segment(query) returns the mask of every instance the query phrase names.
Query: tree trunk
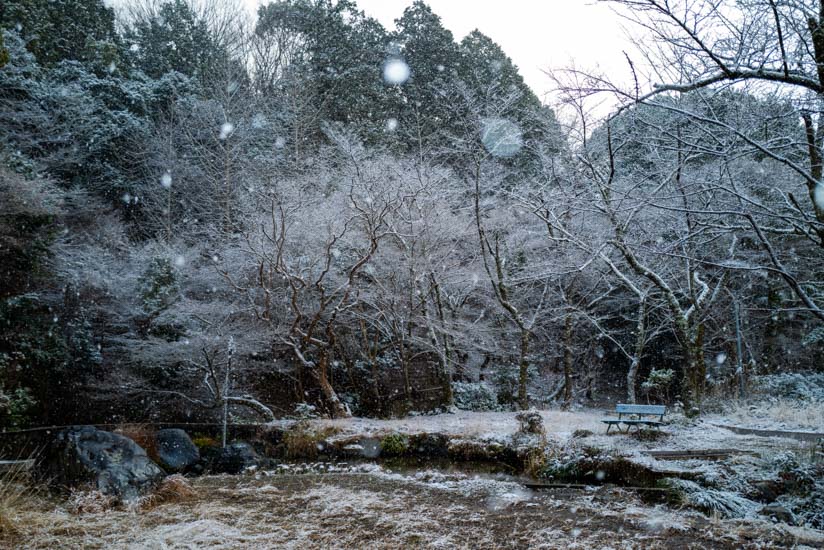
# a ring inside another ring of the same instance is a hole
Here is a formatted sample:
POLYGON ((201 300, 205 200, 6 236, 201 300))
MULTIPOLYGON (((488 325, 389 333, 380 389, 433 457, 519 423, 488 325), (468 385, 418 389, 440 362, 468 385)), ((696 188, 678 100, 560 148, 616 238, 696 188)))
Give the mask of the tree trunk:
MULTIPOLYGON (((441 340, 441 379, 443 387, 445 404, 448 408, 454 406, 454 396, 452 388, 451 355, 451 349, 449 343, 449 337, 446 332, 446 321, 441 296, 440 287, 435 277, 434 273, 430 273, 430 278, 434 292, 436 310, 443 333, 441 340)), ((433 327, 430 327, 434 346, 438 346, 439 342, 433 327)))
POLYGON ((454 406, 454 394, 452 388, 452 380, 448 365, 443 365, 442 368, 441 379, 444 397, 444 403, 447 408, 450 408, 454 406))
POLYGON ((638 371, 644 350, 646 338, 646 298, 642 297, 639 304, 638 316, 636 328, 636 336, 635 349, 627 375, 627 396, 628 402, 633 404, 637 402, 636 388, 638 371))
POLYGON ((636 389, 637 381, 637 376, 640 363, 640 357, 636 354, 632 359, 627 375, 627 399, 628 403, 635 404, 637 401, 636 389))
POLYGON ((572 385, 573 349, 572 345, 573 327, 573 318, 571 314, 567 314, 565 318, 563 338, 564 344, 563 360, 564 378, 564 402, 563 406, 564 410, 568 409, 571 405, 572 401, 572 385))
POLYGON ((685 370, 683 379, 682 398, 686 415, 690 417, 700 415, 706 371, 703 348, 703 335, 704 329, 703 324, 699 324, 695 331, 694 337, 689 339, 684 345, 685 363, 685 370))
POLYGON ((733 305, 733 311, 736 334, 736 371, 738 379, 739 389, 739 399, 744 399, 746 396, 746 374, 744 369, 743 356, 743 352, 740 316, 740 306, 738 302, 734 300, 733 305))
POLYGON ((352 416, 348 407, 339 398, 328 378, 328 356, 323 352, 316 371, 316 376, 318 384, 321 390, 324 401, 332 418, 348 418, 352 416))
POLYGON ((519 380, 518 397, 519 407, 523 410, 529 409, 529 402, 527 390, 528 372, 528 351, 530 334, 528 330, 521 330, 520 348, 519 369, 519 380))

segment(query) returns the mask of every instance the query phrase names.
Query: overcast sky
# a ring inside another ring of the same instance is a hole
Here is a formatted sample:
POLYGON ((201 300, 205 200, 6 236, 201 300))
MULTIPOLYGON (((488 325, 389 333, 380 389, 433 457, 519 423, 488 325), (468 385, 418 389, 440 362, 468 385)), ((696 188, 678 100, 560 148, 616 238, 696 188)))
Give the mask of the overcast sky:
MULTIPOLYGON (((627 69, 622 51, 630 48, 620 24, 621 20, 613 13, 608 5, 590 0, 428 0, 427 4, 440 16, 445 27, 452 31, 457 41, 476 28, 496 41, 519 68, 528 85, 541 97, 553 87, 543 71, 550 68, 568 67, 574 58, 577 68, 588 69, 598 67, 618 77, 627 69)), ((369 15, 376 18, 389 30, 394 29, 394 20, 400 17, 406 7, 412 4, 413 0, 357 0, 359 7, 369 15)), ((254 11, 260 0, 245 0, 254 11)))

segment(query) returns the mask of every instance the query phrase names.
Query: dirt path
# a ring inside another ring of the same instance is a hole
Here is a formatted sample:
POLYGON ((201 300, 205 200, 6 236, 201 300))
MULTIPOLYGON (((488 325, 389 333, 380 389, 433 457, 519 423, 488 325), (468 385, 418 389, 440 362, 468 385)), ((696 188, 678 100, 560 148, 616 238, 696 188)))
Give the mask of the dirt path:
POLYGON ((728 430, 738 434, 750 435, 754 435, 762 437, 777 437, 794 439, 799 441, 816 442, 824 438, 824 433, 820 433, 805 431, 791 431, 783 430, 747 428, 720 424, 713 424, 714 426, 728 430))

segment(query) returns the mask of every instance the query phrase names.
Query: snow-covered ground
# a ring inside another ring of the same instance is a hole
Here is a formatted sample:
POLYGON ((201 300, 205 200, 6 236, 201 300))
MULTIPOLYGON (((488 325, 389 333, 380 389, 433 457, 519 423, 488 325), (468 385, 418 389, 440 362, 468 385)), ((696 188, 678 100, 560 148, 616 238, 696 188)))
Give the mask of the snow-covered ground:
MULTIPOLYGON (((21 526, 14 539, 27 548, 251 548, 387 548, 410 547, 455 548, 733 548, 824 547, 824 532, 774 522, 758 515, 761 504, 738 496, 746 491, 748 480, 773 478, 784 454, 804 451, 800 442, 791 439, 735 434, 716 425, 717 417, 693 421, 675 416, 660 440, 647 441, 630 434, 606 434, 602 410, 542 411, 549 448, 574 451, 594 447, 665 472, 689 472, 718 494, 730 494, 742 504, 741 518, 724 519, 677 507, 645 504, 635 492, 608 485, 578 489, 528 490, 518 478, 469 470, 441 470, 423 460, 415 471, 373 463, 282 464, 277 470, 257 471, 238 476, 206 476, 191 480, 195 497, 143 509, 93 510, 78 514, 66 502, 48 497, 36 499, 16 512, 15 524, 21 526), (646 450, 721 449, 748 451, 723 461, 654 459, 646 450)), ((311 421, 312 427, 336 437, 437 433, 457 439, 508 442, 519 428, 514 412, 456 413, 391 420, 356 419, 311 421)))

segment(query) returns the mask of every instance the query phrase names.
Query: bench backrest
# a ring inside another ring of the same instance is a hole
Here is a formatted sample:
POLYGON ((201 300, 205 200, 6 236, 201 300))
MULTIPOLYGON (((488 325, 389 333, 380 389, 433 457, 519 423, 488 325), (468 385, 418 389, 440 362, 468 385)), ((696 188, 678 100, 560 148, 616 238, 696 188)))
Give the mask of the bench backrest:
POLYGON ((647 405, 625 404, 617 404, 616 407, 615 412, 621 414, 649 415, 652 416, 663 416, 666 411, 666 406, 656 405, 647 405))

